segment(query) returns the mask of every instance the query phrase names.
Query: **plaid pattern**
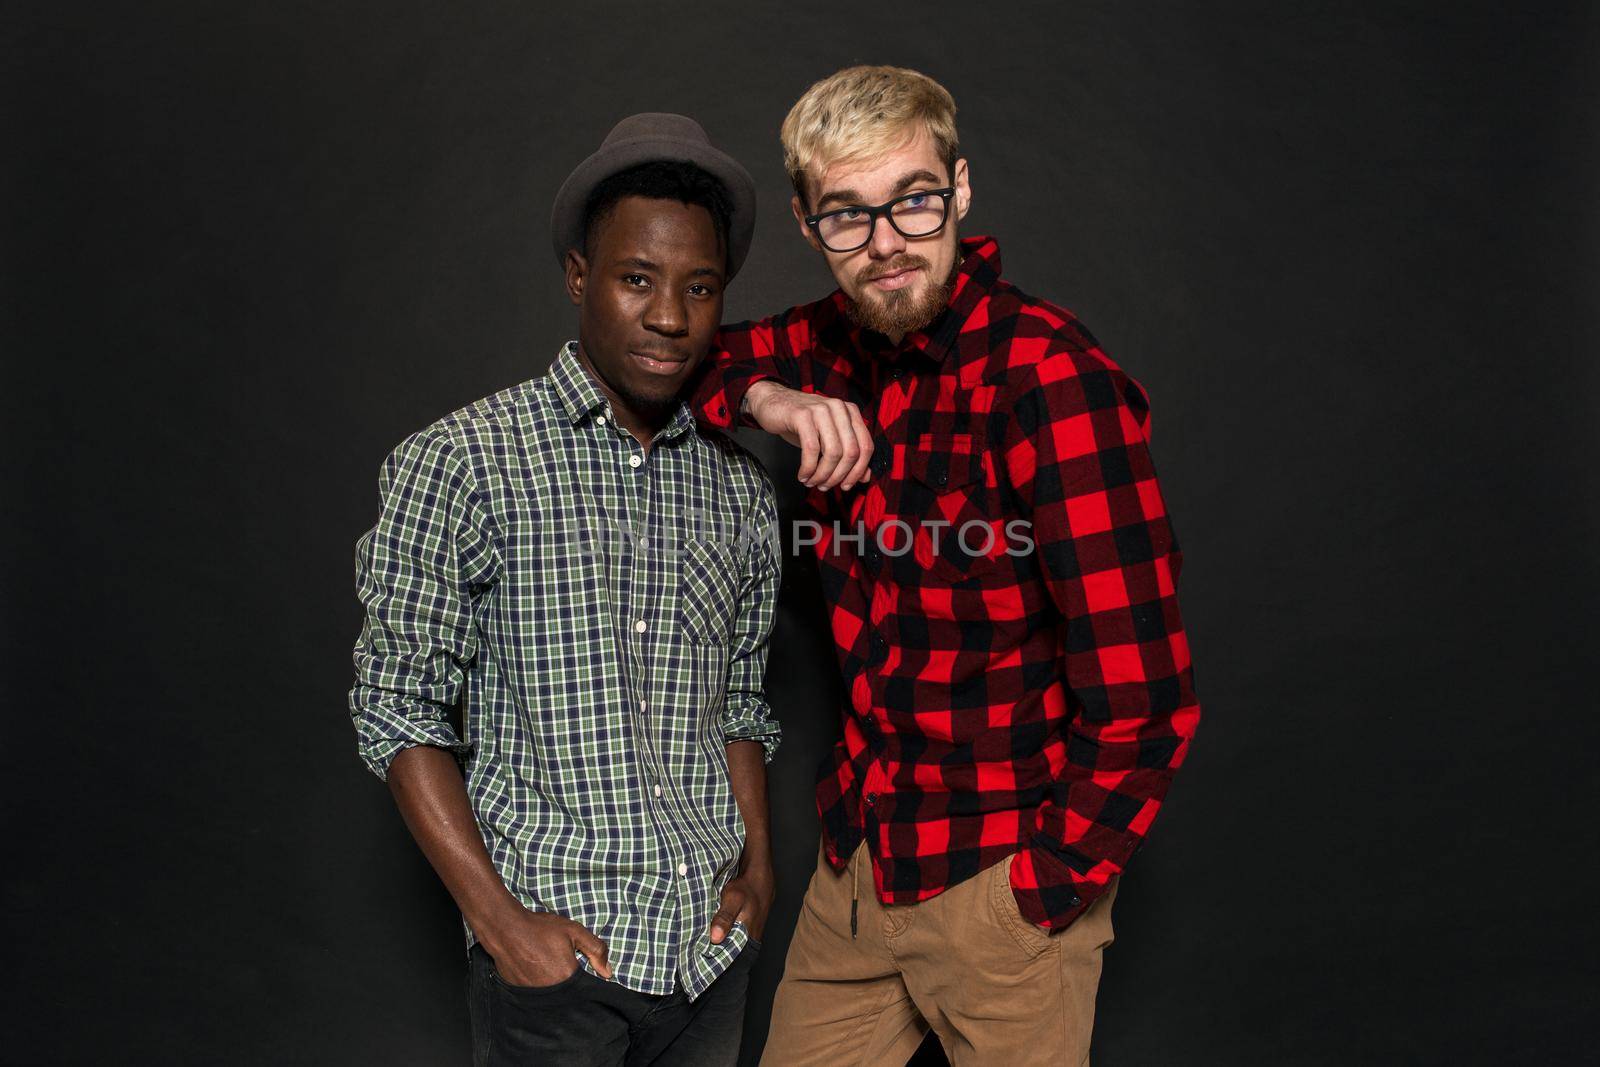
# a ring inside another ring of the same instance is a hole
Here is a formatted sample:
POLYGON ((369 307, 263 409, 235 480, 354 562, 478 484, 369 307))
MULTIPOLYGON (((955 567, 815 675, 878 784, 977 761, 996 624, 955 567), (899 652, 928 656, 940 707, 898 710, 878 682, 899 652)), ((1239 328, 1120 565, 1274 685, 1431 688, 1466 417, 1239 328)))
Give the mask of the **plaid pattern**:
POLYGON ((816 547, 849 705, 843 712, 843 737, 822 769, 817 794, 829 860, 841 867, 864 836, 870 845, 877 893, 885 903, 927 899, 1017 852, 1009 877, 1022 914, 1043 927, 1065 926, 1099 895, 1143 841, 1197 725, 1200 710, 1175 590, 1181 559, 1150 457, 1148 401, 1142 388, 1111 361, 1069 312, 1026 295, 1001 279, 999 249, 991 238, 964 240, 956 288, 944 313, 898 346, 851 324, 842 292, 763 321, 726 328, 693 400, 698 418, 727 427, 751 383, 766 377, 859 404, 874 436, 873 479, 849 492, 808 493, 808 504, 824 526, 816 547))
POLYGON ((742 739, 761 741, 769 760, 780 735, 761 685, 781 566, 771 485, 756 459, 721 433, 699 433, 685 404, 658 435, 649 454, 611 419, 610 407, 568 343, 547 375, 492 395, 407 438, 390 456, 380 475, 381 517, 356 546, 357 586, 366 610, 350 701, 362 760, 382 779, 397 751, 422 743, 457 751, 483 839, 507 887, 529 908, 574 918, 606 941, 617 980, 630 989, 664 995, 679 981, 693 998, 741 952, 748 937, 741 926, 719 946, 706 937, 723 885, 737 873, 745 829, 729 784, 725 743, 742 739), (459 701, 464 732, 452 724, 459 701))

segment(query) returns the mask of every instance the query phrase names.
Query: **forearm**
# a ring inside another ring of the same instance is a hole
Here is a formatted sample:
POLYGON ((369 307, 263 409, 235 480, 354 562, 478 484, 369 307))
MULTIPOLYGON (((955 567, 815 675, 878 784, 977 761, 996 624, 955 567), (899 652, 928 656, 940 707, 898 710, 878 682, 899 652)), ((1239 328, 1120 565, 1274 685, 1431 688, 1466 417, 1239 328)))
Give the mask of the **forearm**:
POLYGON ((443 748, 423 745, 407 748, 395 756, 389 768, 388 783, 406 825, 475 933, 493 927, 498 920, 523 910, 521 903, 506 889, 485 848, 455 755, 443 748))
POLYGON ((759 868, 770 868, 772 860, 766 771, 762 744, 758 741, 735 741, 726 746, 730 783, 745 829, 745 840, 741 870, 746 872, 759 868))
POLYGON ((748 323, 725 327, 717 337, 697 374, 699 379, 692 392, 689 405, 699 420, 722 429, 755 425, 744 404, 747 392, 757 381, 772 380, 796 389, 801 385, 799 362, 780 353, 778 335, 770 319, 759 323, 748 323))

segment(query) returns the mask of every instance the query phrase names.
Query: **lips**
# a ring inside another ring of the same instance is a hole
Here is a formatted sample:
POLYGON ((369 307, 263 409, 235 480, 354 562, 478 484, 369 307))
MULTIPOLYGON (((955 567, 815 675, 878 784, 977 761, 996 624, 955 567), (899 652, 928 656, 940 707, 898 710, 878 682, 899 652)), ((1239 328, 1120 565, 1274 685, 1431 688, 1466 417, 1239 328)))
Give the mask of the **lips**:
POLYGON ((890 291, 903 288, 915 280, 918 272, 927 268, 928 262, 916 258, 906 258, 882 271, 860 279, 860 284, 873 286, 881 291, 890 291))
POLYGON ((629 351, 629 355, 639 367, 651 374, 669 376, 679 374, 688 363, 687 358, 656 352, 629 351))
POLYGON ((880 275, 870 279, 870 283, 881 289, 890 290, 899 289, 910 283, 920 268, 916 267, 910 267, 880 275))

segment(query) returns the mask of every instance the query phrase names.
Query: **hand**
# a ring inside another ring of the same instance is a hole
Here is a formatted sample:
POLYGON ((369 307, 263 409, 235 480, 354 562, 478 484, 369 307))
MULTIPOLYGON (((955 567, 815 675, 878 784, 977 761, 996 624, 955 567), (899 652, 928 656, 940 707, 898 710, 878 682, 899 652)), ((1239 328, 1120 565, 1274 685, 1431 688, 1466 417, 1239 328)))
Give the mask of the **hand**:
POLYGON ((710 940, 715 944, 721 944, 736 921, 742 921, 750 937, 759 942, 775 896, 775 876, 770 863, 751 866, 726 884, 721 893, 719 908, 713 918, 710 929, 710 940))
POLYGON ((845 491, 870 478, 868 466, 873 452, 872 438, 856 404, 838 399, 794 390, 768 379, 752 384, 746 395, 746 410, 762 429, 778 436, 803 451, 798 480, 809 487, 826 491, 840 485, 845 491))
POLYGON ((602 977, 610 979, 612 975, 605 943, 579 923, 555 914, 534 912, 519 905, 492 927, 476 933, 494 962, 495 970, 509 984, 523 986, 547 986, 556 984, 571 976, 579 967, 573 951, 582 952, 602 977))

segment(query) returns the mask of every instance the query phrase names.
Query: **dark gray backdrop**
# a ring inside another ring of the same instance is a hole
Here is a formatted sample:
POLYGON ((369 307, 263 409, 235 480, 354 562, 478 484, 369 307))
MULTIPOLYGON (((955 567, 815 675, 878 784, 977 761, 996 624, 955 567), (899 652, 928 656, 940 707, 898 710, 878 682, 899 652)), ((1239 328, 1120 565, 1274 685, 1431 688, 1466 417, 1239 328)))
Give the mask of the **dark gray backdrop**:
MULTIPOLYGON (((1181 590, 1207 713, 1191 758, 1119 898, 1095 1044, 1098 1064, 1574 1062, 1594 1055, 1576 1020, 1595 1008, 1596 491, 1597 18, 1589 5, 1331 3, 755 6, 400 3, 9 4, 4 22, 5 583, 8 987, 1 1054, 8 1062, 464 1063, 467 1043, 457 919, 379 785, 358 766, 344 704, 357 622, 350 548, 375 515, 377 465, 399 438, 463 403, 540 372, 574 326, 547 246, 547 206, 566 171, 625 113, 669 109, 694 114, 756 174, 763 200, 756 248, 727 308, 741 318, 821 295, 830 282, 787 221, 776 126, 810 81, 858 60, 915 65, 955 93, 976 199, 966 231, 999 235, 1011 278, 1074 309, 1154 399, 1156 456, 1187 557, 1181 590)), ((747 1048, 755 1052, 815 846, 809 782, 834 730, 830 657, 807 569, 791 566, 768 679, 789 740, 771 780, 783 887, 751 1006, 747 1048)), ((792 506, 792 453, 751 436, 792 506)))

